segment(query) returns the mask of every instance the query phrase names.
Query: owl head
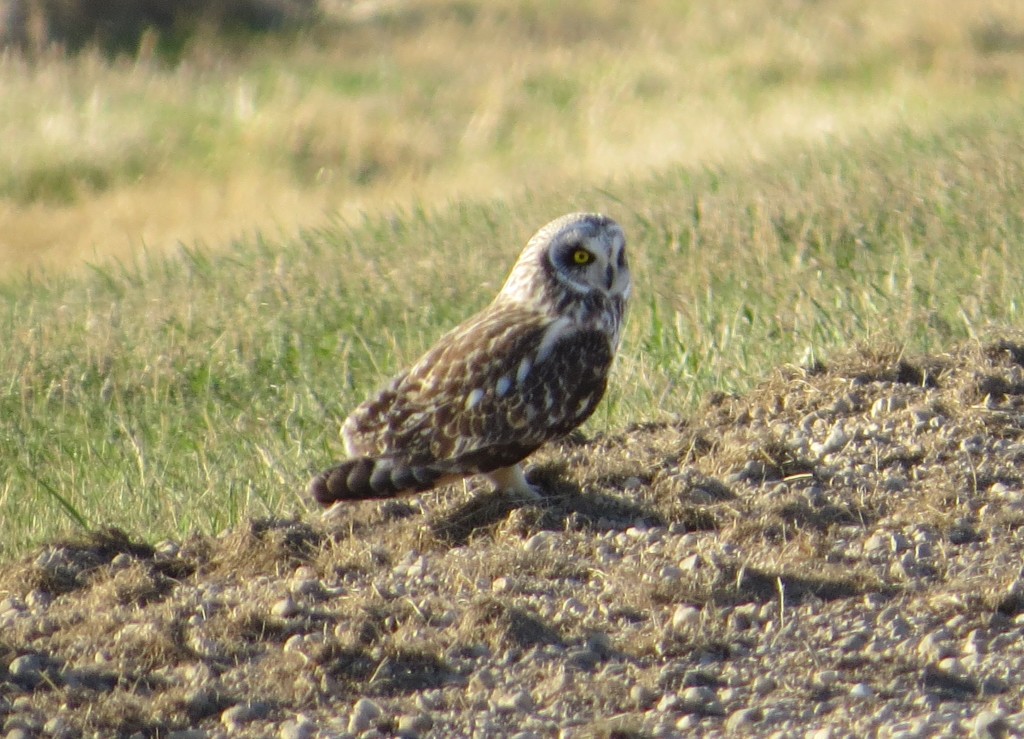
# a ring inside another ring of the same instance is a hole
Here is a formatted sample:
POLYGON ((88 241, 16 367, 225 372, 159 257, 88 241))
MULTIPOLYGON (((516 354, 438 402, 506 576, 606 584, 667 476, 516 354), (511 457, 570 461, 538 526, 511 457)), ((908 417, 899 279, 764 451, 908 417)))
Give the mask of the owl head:
POLYGON ((631 277, 626 256, 624 232, 616 222, 604 215, 589 213, 571 213, 563 216, 545 225, 530 239, 505 282, 499 297, 540 306, 564 306, 565 302, 583 301, 594 304, 609 300, 618 303, 628 299, 631 288, 631 277))

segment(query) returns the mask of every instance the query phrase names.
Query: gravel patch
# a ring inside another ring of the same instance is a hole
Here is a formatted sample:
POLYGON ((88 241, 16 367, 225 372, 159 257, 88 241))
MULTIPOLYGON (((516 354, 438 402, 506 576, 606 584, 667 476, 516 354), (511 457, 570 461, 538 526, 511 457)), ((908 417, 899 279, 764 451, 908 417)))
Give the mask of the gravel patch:
POLYGON ((530 475, 548 494, 531 506, 462 485, 414 499, 356 504, 323 519, 253 521, 221 535, 148 545, 113 530, 50 545, 7 568, 0 578, 0 726, 5 736, 344 737, 508 736, 513 737, 679 736, 1012 736, 1024 729, 1024 346, 1013 336, 938 356, 907 359, 896 352, 862 351, 820 368, 784 368, 748 395, 713 398, 691 418, 589 439, 577 435, 543 451, 530 475))

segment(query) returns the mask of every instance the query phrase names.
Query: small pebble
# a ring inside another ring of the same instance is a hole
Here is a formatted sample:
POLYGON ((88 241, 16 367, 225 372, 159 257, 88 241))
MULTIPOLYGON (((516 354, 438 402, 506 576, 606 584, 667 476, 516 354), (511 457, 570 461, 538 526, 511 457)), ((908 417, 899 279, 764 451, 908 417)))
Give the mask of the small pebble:
POLYGON ((588 612, 589 608, 575 597, 569 597, 564 602, 561 609, 561 614, 565 617, 582 617, 588 612))
POLYGON ((889 544, 893 551, 899 553, 907 550, 912 547, 912 542, 903 534, 899 532, 894 532, 890 535, 889 544))
POLYGON ((567 665, 576 669, 588 672, 593 671, 602 658, 601 654, 588 647, 577 647, 567 650, 565 660, 567 665))
POLYGON ((696 627, 700 622, 701 614, 701 610, 691 605, 678 605, 674 611, 671 621, 671 627, 673 631, 679 632, 696 627))
POLYGON ((673 693, 664 694, 656 706, 656 710, 663 713, 674 712, 678 711, 681 708, 682 702, 679 696, 673 693))
POLYGON ((692 575, 704 566, 704 559, 698 554, 694 553, 682 559, 679 564, 679 567, 684 574, 692 575))
POLYGON ((229 731, 236 731, 242 728, 244 724, 264 718, 269 714, 270 708, 268 704, 256 702, 258 703, 238 704, 223 711, 221 715, 221 721, 229 731))
POLYGON ((745 708, 733 712, 726 721, 725 728, 729 733, 747 730, 754 724, 762 720, 764 716, 762 709, 758 708, 745 708))
POLYGON ((531 552, 550 551, 556 547, 562 537, 558 534, 552 531, 545 530, 536 533, 524 541, 523 547, 526 551, 531 552))
POLYGON ((705 686, 693 686, 684 689, 680 696, 683 709, 688 712, 706 715, 724 715, 723 709, 714 690, 705 686))
POLYGON ((305 578, 303 579, 293 579, 290 588, 291 592, 297 596, 305 596, 322 597, 324 593, 323 585, 318 578, 305 578))
POLYGON ((960 659, 953 657, 948 657, 939 661, 938 666, 939 669, 951 675, 963 675, 966 671, 962 662, 960 659))
POLYGON ((304 655, 304 649, 307 647, 306 642, 307 636, 304 634, 294 634, 286 640, 282 648, 283 653, 288 653, 304 655))
POLYGON ((416 694, 415 703, 417 707, 424 712, 441 710, 445 704, 444 697, 440 690, 429 690, 416 694))
POLYGON ((365 698, 361 698, 354 705, 350 715, 348 726, 348 732, 355 734, 360 734, 369 729, 382 715, 382 710, 376 703, 369 699, 365 698))
POLYGON ((811 451, 819 455, 825 455, 834 453, 840 451, 850 440, 850 438, 843 428, 842 422, 837 422, 824 442, 820 444, 814 443, 810 444, 811 451))
POLYGON ((0 613, 4 613, 9 611, 14 612, 23 612, 26 608, 24 602, 17 598, 13 597, 7 597, 0 600, 0 613))
POLYGON ((78 736, 76 730, 63 718, 58 716, 50 719, 43 725, 43 732, 49 736, 58 739, 74 736, 78 736))
POLYGON ((999 711, 994 711, 986 710, 979 713, 976 717, 973 723, 973 735, 978 739, 1002 739, 1008 735, 1010 730, 1010 726, 1004 714, 999 711))
POLYGON ((51 593, 45 590, 35 589, 28 593, 25 599, 25 602, 28 608, 38 610, 45 609, 51 604, 53 597, 51 593))
POLYGON ((869 699, 874 697, 874 692, 870 685, 862 682, 852 686, 849 692, 850 697, 857 699, 869 699))
POLYGON ((281 618, 290 618, 299 612, 299 607, 291 596, 286 597, 274 603, 271 609, 271 614, 276 617, 281 618))
POLYGON ((110 563, 113 568, 121 569, 126 567, 133 563, 133 556, 123 552, 114 556, 110 563))
POLYGON ((423 713, 421 714, 404 715, 399 718, 397 726, 399 735, 406 736, 420 735, 430 731, 433 727, 433 719, 427 714, 423 713))
POLYGON ((24 686, 33 687, 43 680, 41 673, 43 665, 42 659, 36 654, 26 654, 11 661, 8 667, 8 671, 11 677, 16 682, 24 686))
POLYGON ((497 711, 505 713, 516 712, 523 713, 531 711, 535 705, 532 697, 526 690, 521 690, 501 695, 495 701, 495 707, 497 711))
POLYGON ((945 658, 954 654, 956 650, 949 640, 949 632, 944 629, 940 629, 926 635, 919 643, 917 649, 918 655, 930 663, 936 663, 945 658))
POLYGON ((299 715, 295 719, 284 722, 281 727, 279 733, 279 739, 311 739, 317 733, 317 728, 315 723, 305 716, 299 715))
POLYGON ((674 565, 666 565, 658 572, 659 579, 667 583, 675 583, 682 579, 684 572, 682 568, 674 565))
POLYGON ((964 655, 986 654, 987 650, 987 643, 983 635, 977 629, 973 629, 968 635, 964 641, 960 652, 964 655))
MULTIPOLYGON (((700 716, 693 714, 689 714, 682 717, 675 723, 674 728, 680 732, 687 733, 691 732, 698 728, 700 721, 700 716)), ((671 732, 670 736, 675 736, 675 734, 671 732)))
POLYGON ((820 670, 815 676, 815 680, 817 684, 823 687, 828 687, 838 682, 842 678, 839 672, 835 670, 820 670))
POLYGON ((154 547, 156 554, 162 557, 169 558, 177 556, 180 551, 180 545, 173 541, 169 540, 164 540, 157 543, 154 547))
POLYGON ((881 416, 886 415, 906 407, 908 400, 906 397, 898 396, 881 397, 873 403, 870 410, 870 414, 872 418, 877 418, 881 416))
POLYGON ((471 695, 489 694, 494 688, 497 682, 496 677, 492 670, 484 668, 478 671, 469 679, 467 691, 471 695))
POLYGON ((646 710, 653 702, 657 696, 656 692, 645 686, 640 684, 634 684, 630 690, 630 699, 638 710, 646 710))
POLYGON ((849 635, 840 640, 837 645, 842 650, 848 652, 853 652, 860 651, 866 645, 870 638, 869 634, 865 632, 858 632, 849 635))

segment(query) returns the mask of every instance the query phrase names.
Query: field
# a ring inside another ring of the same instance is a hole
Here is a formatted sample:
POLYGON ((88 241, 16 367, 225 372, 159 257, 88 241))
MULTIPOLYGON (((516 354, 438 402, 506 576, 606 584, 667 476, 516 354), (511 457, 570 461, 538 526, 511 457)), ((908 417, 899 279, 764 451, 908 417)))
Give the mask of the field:
POLYGON ((190 727, 244 734, 427 733, 551 732, 572 725, 585 734, 803 730, 835 724, 851 731, 1021 729, 1020 473, 1020 308, 1024 303, 1024 14, 1014 3, 939 3, 895 10, 885 3, 647 4, 643 8, 584 0, 548 12, 531 3, 396 3, 294 36, 226 49, 200 38, 173 65, 156 57, 0 57, 0 133, 24 146, 0 148, 0 264, 4 264, 0 404, 0 625, 0 718, 37 733, 56 709, 67 732, 161 735, 190 727), (621 222, 629 238, 636 294, 608 398, 579 435, 540 454, 532 474, 549 492, 543 505, 514 508, 471 483, 398 503, 363 504, 323 522, 303 493, 308 477, 341 455, 337 427, 353 406, 448 328, 489 300, 531 231, 562 211, 601 209, 621 222))
POLYGON ((57 52, 28 61, 7 53, 0 60, 0 137, 19 144, 0 150, 0 263, 7 272, 117 257, 130 262, 140 253, 162 254, 183 244, 216 248, 235 239, 287 241, 298 228, 418 206, 433 210, 461 200, 520 197, 547 187, 566 196, 681 164, 694 169, 778 158, 792 142, 844 142, 865 133, 888 134, 907 126, 930 126, 996 97, 1014 96, 1020 84, 1020 11, 1013 2, 942 3, 894 11, 882 2, 734 3, 725 12, 707 3, 650 2, 638 13, 608 0, 574 0, 549 11, 534 2, 380 2, 375 12, 340 14, 335 23, 318 30, 227 49, 215 39, 196 38, 178 63, 168 66, 144 44, 138 56, 113 61, 88 52, 69 62, 57 52))
POLYGON ((937 348, 1014 320, 1019 300, 1019 87, 1024 43, 1010 7, 947 8, 941 19, 907 13, 890 17, 881 6, 748 8, 735 14, 653 5, 647 14, 629 14, 613 3, 578 3, 550 15, 512 4, 401 6, 326 34, 267 42, 272 49, 215 53, 204 40, 175 68, 151 59, 3 60, 4 138, 26 144, 7 148, 0 232, 11 274, 5 282, 4 437, 0 551, 7 556, 83 524, 120 526, 152 540, 220 530, 248 516, 302 513, 304 479, 340 451, 335 428, 351 407, 441 333, 489 299, 524 241, 539 224, 568 209, 604 209, 622 221, 631 238, 638 286, 617 381, 591 431, 669 418, 692 409, 710 393, 745 389, 776 365, 825 357, 832 349, 881 339, 919 351, 937 348), (290 236, 274 235, 277 213, 288 213, 290 236), (239 96, 247 89, 251 116, 238 120, 239 96))

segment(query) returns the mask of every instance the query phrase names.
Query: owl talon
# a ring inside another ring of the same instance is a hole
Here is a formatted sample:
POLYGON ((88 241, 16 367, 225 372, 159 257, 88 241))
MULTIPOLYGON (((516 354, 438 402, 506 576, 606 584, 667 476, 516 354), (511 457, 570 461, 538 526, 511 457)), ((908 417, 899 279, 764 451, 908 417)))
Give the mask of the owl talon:
POLYGON ((528 484, 522 488, 515 488, 505 491, 510 498, 516 501, 526 504, 531 504, 543 501, 545 498, 542 488, 534 485, 528 484))
POLYGON ((510 467, 502 468, 485 474, 489 481, 493 484, 496 491, 504 492, 510 498, 525 503, 535 503, 544 499, 543 491, 540 487, 533 485, 526 480, 520 465, 516 464, 510 467))

